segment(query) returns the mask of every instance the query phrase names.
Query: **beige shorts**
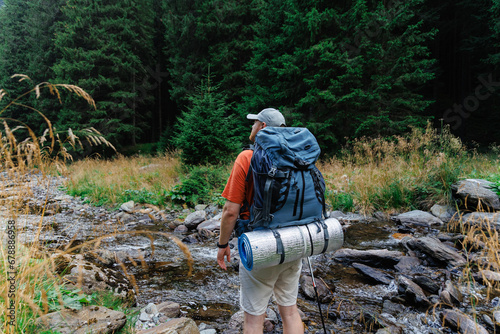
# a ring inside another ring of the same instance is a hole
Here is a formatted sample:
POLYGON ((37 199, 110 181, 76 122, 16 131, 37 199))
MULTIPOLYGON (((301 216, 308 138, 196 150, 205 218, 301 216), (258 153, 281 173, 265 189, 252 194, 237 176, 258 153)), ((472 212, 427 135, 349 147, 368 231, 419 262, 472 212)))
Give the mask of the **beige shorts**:
POLYGON ((300 275, 302 267, 302 259, 258 270, 247 271, 241 263, 239 267, 240 287, 240 307, 246 312, 252 315, 261 315, 266 312, 269 300, 273 293, 279 306, 291 306, 296 304, 300 275))

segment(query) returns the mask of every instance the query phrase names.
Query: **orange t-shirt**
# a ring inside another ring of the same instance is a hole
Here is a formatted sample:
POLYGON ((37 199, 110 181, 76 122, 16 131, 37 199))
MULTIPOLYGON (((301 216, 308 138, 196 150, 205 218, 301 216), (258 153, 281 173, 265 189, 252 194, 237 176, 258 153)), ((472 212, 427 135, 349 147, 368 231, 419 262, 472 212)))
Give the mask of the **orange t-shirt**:
MULTIPOLYGON (((245 181, 250 167, 250 162, 253 154, 253 150, 243 150, 238 156, 235 162, 225 188, 221 196, 232 202, 242 205, 242 207, 245 202, 251 205, 253 201, 253 181, 251 178, 248 183, 245 181)), ((249 219, 250 214, 248 208, 245 208, 243 212, 240 212, 240 219, 249 219)))

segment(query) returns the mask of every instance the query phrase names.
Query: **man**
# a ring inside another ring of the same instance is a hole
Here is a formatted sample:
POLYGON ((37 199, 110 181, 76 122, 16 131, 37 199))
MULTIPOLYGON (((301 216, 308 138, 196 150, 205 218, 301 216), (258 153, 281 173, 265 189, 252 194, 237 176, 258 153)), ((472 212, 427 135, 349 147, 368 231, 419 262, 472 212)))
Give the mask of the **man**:
MULTIPOLYGON (((244 334, 263 333, 263 325, 269 300, 273 293, 277 300, 279 311, 283 321, 283 330, 285 334, 304 334, 304 328, 296 304, 298 286, 302 265, 302 259, 268 268, 257 270, 247 271, 241 263, 239 267, 240 279, 240 305, 244 312, 244 334)), ((226 270, 225 258, 230 263, 230 248, 228 244, 231 234, 235 227, 237 219, 249 219, 249 205, 253 200, 253 185, 245 181, 248 172, 253 151, 245 149, 237 158, 222 196, 226 199, 222 214, 220 235, 217 245, 219 249, 217 257, 217 262, 222 269, 226 270)), ((267 126, 279 127, 286 126, 284 117, 278 110, 271 108, 263 109, 259 114, 249 114, 246 119, 255 120, 249 138, 253 143, 258 132, 267 126)))

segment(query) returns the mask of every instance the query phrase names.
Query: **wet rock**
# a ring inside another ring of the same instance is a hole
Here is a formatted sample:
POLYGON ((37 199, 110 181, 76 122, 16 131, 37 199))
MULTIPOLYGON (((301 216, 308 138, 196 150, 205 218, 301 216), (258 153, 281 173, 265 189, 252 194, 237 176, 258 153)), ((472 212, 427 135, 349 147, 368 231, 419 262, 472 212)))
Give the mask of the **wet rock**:
POLYGON ((189 244, 198 243, 199 241, 196 234, 192 234, 182 239, 182 242, 186 244, 189 244))
POLYGON ((336 218, 339 222, 344 223, 356 223, 369 222, 373 220, 371 217, 369 217, 354 213, 344 213, 340 211, 333 211, 328 213, 328 217, 332 218, 336 218))
POLYGON ((169 301, 161 303, 157 306, 158 312, 168 317, 169 318, 174 318, 179 316, 180 314, 180 305, 177 303, 169 301))
MULTIPOLYGON (((332 289, 323 282, 322 280, 315 277, 316 286, 319 298, 322 303, 329 303, 333 298, 333 293, 332 289)), ((312 278, 311 276, 302 275, 300 279, 300 288, 303 293, 308 299, 312 300, 316 300, 316 296, 313 285, 312 278)))
POLYGON ((406 301, 411 304, 416 306, 425 308, 431 305, 429 301, 421 287, 419 286, 411 280, 403 276, 399 276, 397 280, 398 286, 398 293, 403 296, 406 301))
POLYGON ((478 281, 483 283, 484 284, 492 284, 499 283, 500 281, 500 273, 489 270, 482 270, 475 274, 474 273, 474 278, 478 281))
POLYGON ((450 206, 446 206, 435 204, 435 205, 431 207, 430 212, 439 219, 445 223, 447 223, 452 220, 453 217, 457 218, 458 214, 454 208, 450 206))
POLYGON ((495 323, 493 321, 488 315, 484 314, 483 313, 482 318, 484 322, 487 326, 488 327, 491 329, 495 329, 495 323))
POLYGON ((174 229, 174 233, 178 233, 181 234, 186 233, 188 232, 188 228, 184 225, 180 225, 178 226, 174 229))
POLYGON ((130 202, 123 203, 120 207, 121 210, 125 212, 130 214, 134 212, 135 205, 134 201, 128 201, 130 202))
MULTIPOLYGON (((371 332, 374 329, 381 329, 380 333, 401 334, 403 333, 403 328, 396 323, 396 319, 391 315, 382 313, 383 314, 376 314, 369 312, 364 312, 361 316, 361 321, 365 326, 365 328, 371 332)), ((379 334, 379 331, 375 332, 379 334)))
POLYGON ((402 252, 396 251, 390 251, 386 249, 376 250, 357 250, 344 248, 335 252, 334 257, 334 261, 341 263, 360 263, 376 267, 392 268, 397 264, 404 255, 402 252))
POLYGON ((493 320, 496 327, 500 327, 500 311, 496 310, 498 311, 494 311, 492 315, 493 315, 493 320))
POLYGON ((184 221, 184 225, 189 229, 194 229, 201 223, 206 220, 206 212, 202 210, 198 211, 196 211, 188 215, 184 221))
POLYGON ((449 280, 447 280, 443 289, 439 294, 440 298, 442 302, 448 305, 452 305, 459 306, 463 301, 463 296, 457 287, 449 280))
POLYGON ((177 318, 150 329, 139 331, 137 331, 137 334, 171 334, 175 333, 180 334, 199 334, 200 332, 196 324, 192 319, 188 318, 177 318))
POLYGON ((237 333, 241 333, 243 329, 244 316, 244 312, 245 311, 241 310, 231 316, 227 326, 228 331, 237 333))
POLYGON ((413 278, 413 281, 417 284, 423 289, 433 294, 438 294, 440 289, 440 285, 436 283, 436 281, 426 276, 420 275, 418 275, 413 278))
POLYGON ((445 266, 461 266, 466 264, 466 260, 458 251, 447 246, 437 239, 432 237, 424 237, 420 238, 411 238, 405 242, 412 250, 417 250, 429 256, 439 263, 445 266))
POLYGON ((200 229, 204 229, 209 231, 213 231, 220 230, 220 226, 221 224, 220 220, 221 218, 221 214, 220 214, 209 220, 205 221, 201 223, 197 226, 198 232, 200 229))
POLYGON ((488 331, 482 326, 474 321, 467 315, 455 309, 453 310, 446 310, 446 309, 441 312, 441 318, 444 322, 447 325, 453 329, 458 331, 464 334, 488 334, 488 331))
POLYGON ((393 276, 381 270, 377 269, 361 264, 357 263, 353 263, 352 266, 360 273, 377 283, 388 285, 391 283, 394 278, 393 276))
POLYGON ((404 306, 398 303, 391 302, 390 300, 385 300, 383 304, 383 313, 391 314, 392 316, 396 316, 400 314, 404 311, 404 306))
POLYGON ((395 267, 395 269, 402 273, 412 273, 416 270, 418 270, 422 263, 422 262, 419 258, 412 256, 404 256, 395 267))
POLYGON ((91 262, 108 267, 112 267, 116 262, 116 257, 115 253, 105 249, 95 249, 97 250, 92 250, 88 251, 83 254, 84 259, 91 262))
POLYGON ((439 226, 443 225, 443 221, 431 214, 427 212, 419 210, 415 210, 413 211, 407 212, 391 218, 393 220, 401 224, 406 225, 413 225, 429 227, 435 226, 439 226))
POLYGON ((55 254, 52 258, 56 264, 56 270, 61 274, 65 274, 64 279, 68 282, 80 287, 84 293, 91 294, 97 291, 112 291, 114 295, 120 297, 123 302, 128 305, 136 305, 136 294, 129 280, 121 273, 112 269, 103 267, 99 267, 95 264, 88 261, 84 260, 82 255, 55 254))
POLYGON ((43 316, 36 320, 37 326, 63 334, 73 334, 100 333, 114 333, 121 329, 126 324, 126 315, 122 312, 111 310, 101 306, 87 306, 78 311, 70 310, 65 310, 48 314, 43 316))
POLYGON ((462 222, 465 224, 471 226, 477 226, 482 228, 486 230, 490 228, 493 228, 500 231, 500 213, 475 212, 463 215, 462 222))
POLYGON ((198 229, 198 234, 199 236, 202 240, 207 239, 211 239, 215 237, 217 235, 213 232, 208 230, 201 228, 203 229, 198 229))

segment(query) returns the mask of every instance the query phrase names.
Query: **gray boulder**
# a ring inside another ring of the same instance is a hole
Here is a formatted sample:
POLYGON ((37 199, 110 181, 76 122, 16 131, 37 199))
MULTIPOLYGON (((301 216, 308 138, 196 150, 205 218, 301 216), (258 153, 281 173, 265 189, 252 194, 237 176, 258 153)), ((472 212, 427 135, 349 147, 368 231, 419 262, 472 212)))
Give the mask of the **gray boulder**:
POLYGON ((134 209, 135 205, 134 201, 128 201, 130 202, 123 203, 120 207, 121 210, 129 214, 134 212, 134 209))
POLYGON ((407 212, 391 218, 393 220, 401 224, 408 225, 413 225, 429 227, 435 226, 439 226, 443 225, 443 221, 436 217, 430 213, 424 211, 418 210, 407 212))
POLYGON ((441 314, 441 318, 444 322, 446 324, 454 330, 456 330, 464 334, 488 334, 488 331, 484 327, 477 323, 473 320, 467 315, 455 309, 451 310, 444 309, 441 314))
POLYGON ((462 221, 465 224, 471 226, 478 226, 483 229, 487 229, 492 228, 500 231, 500 213, 472 212, 474 213, 469 213, 463 216, 462 221))
POLYGON ((454 208, 450 206, 445 206, 436 204, 431 207, 430 212, 439 219, 445 223, 447 223, 453 219, 454 219, 458 218, 458 214, 454 208))
POLYGON ((221 218, 222 214, 219 214, 213 218, 208 220, 201 223, 197 226, 197 230, 199 231, 203 229, 205 230, 212 231, 220 230, 221 222, 221 218))
POLYGON ((188 215, 184 221, 184 225, 189 229, 194 229, 201 223, 206 220, 206 213, 204 210, 200 210, 192 213, 188 215))
POLYGON ((404 255, 404 253, 397 251, 390 251, 386 249, 376 250, 357 250, 344 248, 335 252, 334 256, 334 260, 341 263, 346 263, 348 264, 357 262, 375 267, 379 267, 390 268, 394 267, 400 260, 404 255))
POLYGON ((126 315, 122 312, 111 310, 101 306, 87 306, 78 311, 70 310, 65 310, 48 314, 43 316, 36 320, 37 325, 42 328, 63 334, 75 334, 98 333, 106 334, 107 333, 114 333, 121 329, 126 324, 126 315))
POLYGON ((465 179, 451 186, 452 193, 460 208, 471 211, 495 211, 500 210, 500 200, 498 196, 491 188, 492 183, 488 181, 480 179, 465 179))

